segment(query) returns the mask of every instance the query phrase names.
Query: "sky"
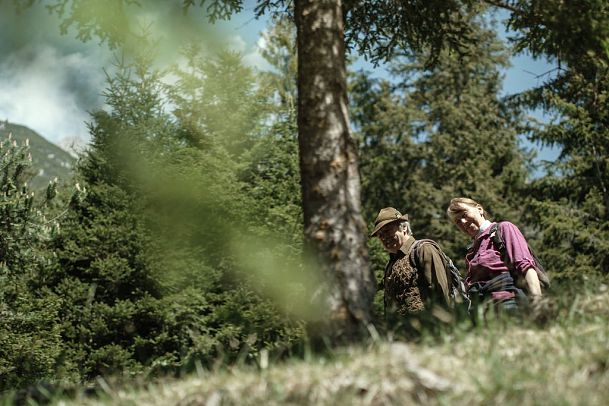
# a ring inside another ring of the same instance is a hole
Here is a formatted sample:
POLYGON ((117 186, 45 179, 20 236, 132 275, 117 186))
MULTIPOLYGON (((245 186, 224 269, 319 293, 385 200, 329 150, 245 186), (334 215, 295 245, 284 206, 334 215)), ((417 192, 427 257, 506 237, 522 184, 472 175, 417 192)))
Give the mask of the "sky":
MULTIPOLYGON (((111 69, 116 54, 96 39, 85 42, 76 39, 73 31, 64 36, 59 33, 59 21, 38 4, 17 14, 11 1, 0 0, 0 119, 27 126, 52 142, 69 149, 72 144, 80 145, 89 139, 87 125, 91 112, 104 107, 105 69, 111 69)), ((253 1, 246 1, 245 10, 233 17, 229 23, 223 22, 215 25, 212 32, 193 9, 185 21, 179 14, 179 9, 159 0, 147 0, 158 6, 138 17, 144 26, 148 22, 155 21, 156 35, 160 40, 158 50, 161 60, 171 62, 179 60, 178 45, 190 36, 226 43, 233 49, 243 54, 245 62, 260 69, 269 68, 257 49, 265 44, 260 35, 265 28, 266 20, 254 18, 253 1), (181 18, 178 30, 174 24, 177 18, 181 18)), ((503 94, 512 94, 540 84, 544 74, 553 68, 552 64, 542 60, 534 60, 526 54, 512 58, 512 67, 505 71, 503 94)), ((541 148, 539 159, 552 160, 556 158, 558 151, 547 148, 541 148)), ((385 70, 360 62, 357 66, 385 75, 385 70)), ((536 117, 544 119, 540 112, 536 112, 536 117)), ((528 147, 540 147, 524 143, 528 147)))
POLYGON ((28 126, 55 143, 66 137, 86 136, 86 128, 83 123, 88 119, 88 111, 104 103, 99 90, 104 85, 104 75, 96 61, 106 58, 104 50, 96 46, 60 36, 57 23, 47 17, 46 10, 34 9, 18 17, 11 3, 0 0, 0 119, 28 126))
MULTIPOLYGON (((17 14, 11 1, 0 0, 0 120, 27 126, 49 140, 63 147, 68 147, 76 141, 89 139, 87 124, 91 112, 104 107, 103 91, 106 85, 106 71, 111 71, 118 53, 96 39, 85 42, 76 39, 73 31, 64 36, 60 34, 58 19, 50 15, 39 3, 17 14)), ((251 65, 264 68, 264 61, 257 50, 256 44, 264 23, 253 18, 253 8, 246 9, 230 23, 219 23, 210 30, 194 15, 180 21, 179 29, 172 24, 174 19, 180 18, 180 9, 160 0, 147 0, 158 4, 157 9, 149 10, 142 16, 142 21, 158 21, 159 31, 155 33, 161 45, 157 49, 160 60, 172 63, 179 60, 178 45, 188 36, 204 38, 213 46, 219 42, 225 43, 231 48, 242 53, 245 61, 251 65)))

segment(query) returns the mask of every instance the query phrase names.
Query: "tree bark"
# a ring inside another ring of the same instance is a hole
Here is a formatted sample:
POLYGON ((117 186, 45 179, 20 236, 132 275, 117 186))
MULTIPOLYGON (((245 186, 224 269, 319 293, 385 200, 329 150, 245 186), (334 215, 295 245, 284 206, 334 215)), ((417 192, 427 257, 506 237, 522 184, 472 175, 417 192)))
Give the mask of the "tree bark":
POLYGON ((326 301, 331 330, 335 337, 351 340, 359 338, 370 321, 370 309, 375 289, 374 277, 370 269, 366 242, 367 230, 361 214, 360 185, 356 145, 350 131, 348 109, 343 13, 342 0, 296 0, 295 5, 295 15, 297 28, 298 62, 298 124, 300 163, 304 215, 305 237, 309 249, 316 256, 328 282, 322 298, 326 301))

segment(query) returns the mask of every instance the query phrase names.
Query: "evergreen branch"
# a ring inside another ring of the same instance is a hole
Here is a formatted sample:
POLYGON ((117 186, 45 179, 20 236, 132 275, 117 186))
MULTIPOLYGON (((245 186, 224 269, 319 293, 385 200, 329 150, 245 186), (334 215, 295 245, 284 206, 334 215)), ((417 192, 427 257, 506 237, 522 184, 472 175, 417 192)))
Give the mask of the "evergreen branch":
POLYGON ((37 225, 41 226, 48 225, 62 217, 66 215, 70 209, 70 207, 68 207, 54 217, 48 220, 41 223, 37 223, 37 225))
POLYGON ((519 9, 511 5, 504 2, 493 0, 483 0, 483 3, 499 8, 507 10, 515 14, 522 16, 524 16, 524 13, 519 9))

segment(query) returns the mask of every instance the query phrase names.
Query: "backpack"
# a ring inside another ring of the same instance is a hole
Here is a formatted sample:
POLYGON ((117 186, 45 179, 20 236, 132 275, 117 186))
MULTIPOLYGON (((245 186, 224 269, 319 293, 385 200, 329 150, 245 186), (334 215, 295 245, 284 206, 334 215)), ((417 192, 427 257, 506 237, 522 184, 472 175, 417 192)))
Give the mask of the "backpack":
POLYGON ((462 277, 458 269, 450 258, 446 255, 437 242, 427 239, 423 239, 419 240, 416 240, 410 251, 410 262, 415 265, 418 263, 416 255, 417 248, 423 244, 430 244, 435 247, 443 258, 449 284, 449 295, 455 303, 464 303, 468 305, 472 303, 471 302, 466 290, 462 277))
MULTIPOLYGON (((500 253, 502 261, 506 264, 511 275, 515 282, 516 286, 522 289, 527 287, 523 276, 514 272, 514 267, 509 255, 499 227, 499 222, 492 225, 489 232, 494 246, 500 253)), ((527 242, 528 249, 532 256, 535 263, 535 269, 539 279, 541 288, 547 290, 550 286, 550 282, 547 274, 540 260, 527 242)))

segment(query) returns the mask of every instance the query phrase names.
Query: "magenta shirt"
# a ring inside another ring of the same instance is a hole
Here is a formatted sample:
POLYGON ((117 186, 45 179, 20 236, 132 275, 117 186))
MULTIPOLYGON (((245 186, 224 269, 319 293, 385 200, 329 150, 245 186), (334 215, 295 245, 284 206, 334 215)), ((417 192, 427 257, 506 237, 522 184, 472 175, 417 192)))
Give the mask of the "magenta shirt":
MULTIPOLYGON (((494 247, 490 233, 493 223, 474 238, 473 246, 468 251, 465 258, 467 273, 465 280, 467 290, 476 282, 482 282, 487 281, 495 277, 504 272, 509 272, 508 268, 501 258, 500 252, 494 247)), ((525 238, 517 227, 509 222, 505 221, 499 223, 499 229, 505 243, 508 254, 512 261, 515 271, 524 275, 527 269, 535 267, 535 263, 527 245, 525 238)))

